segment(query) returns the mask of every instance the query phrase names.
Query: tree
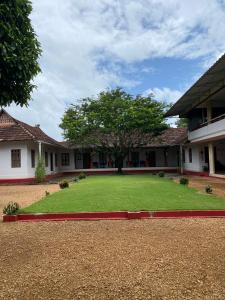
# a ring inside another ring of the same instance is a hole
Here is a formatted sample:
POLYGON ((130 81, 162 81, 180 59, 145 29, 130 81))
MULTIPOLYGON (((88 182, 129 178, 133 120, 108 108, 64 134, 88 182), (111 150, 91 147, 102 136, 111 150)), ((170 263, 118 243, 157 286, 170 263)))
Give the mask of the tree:
POLYGON ((32 6, 30 0, 2 0, 0 4, 0 106, 4 106, 9 105, 13 102, 21 106, 27 105, 35 86, 32 82, 35 76, 41 71, 38 63, 38 59, 41 53, 40 45, 33 30, 29 16, 32 10, 32 6))
POLYGON ((140 96, 132 96, 119 88, 116 89, 100 93, 96 98, 86 98, 81 101, 80 105, 71 105, 66 111, 63 117, 60 126, 64 131, 64 137, 72 143, 81 145, 85 147, 92 145, 99 151, 104 151, 114 157, 118 168, 118 172, 122 172, 122 164, 123 160, 132 149, 142 146, 149 142, 151 138, 159 133, 168 127, 164 120, 164 112, 166 108, 166 104, 153 100, 151 96, 146 97, 140 96))
POLYGON ((181 118, 177 119, 177 120, 175 124, 178 128, 187 128, 188 124, 188 119, 186 118, 181 118))
POLYGON ((45 181, 46 175, 44 161, 43 159, 39 157, 37 165, 35 172, 35 176, 36 180, 37 183, 41 183, 45 181))

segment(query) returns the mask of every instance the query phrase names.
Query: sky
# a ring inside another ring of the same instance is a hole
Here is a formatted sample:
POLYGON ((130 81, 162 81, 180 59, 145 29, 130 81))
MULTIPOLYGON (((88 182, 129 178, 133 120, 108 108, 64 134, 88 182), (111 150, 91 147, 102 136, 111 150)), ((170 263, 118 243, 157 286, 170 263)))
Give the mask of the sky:
POLYGON ((176 102, 183 93, 225 52, 225 0, 107 0, 33 0, 33 11, 31 17, 32 24, 43 49, 40 64, 42 71, 35 79, 37 89, 33 92, 29 107, 23 108, 12 105, 5 109, 16 118, 32 125, 39 124, 46 133, 60 141, 63 140, 62 133, 59 126, 63 114, 70 104, 78 102, 81 98, 97 95, 100 91, 118 86, 123 88, 128 92, 134 95, 139 94, 147 95, 153 93, 156 100, 162 100, 169 103, 176 102))

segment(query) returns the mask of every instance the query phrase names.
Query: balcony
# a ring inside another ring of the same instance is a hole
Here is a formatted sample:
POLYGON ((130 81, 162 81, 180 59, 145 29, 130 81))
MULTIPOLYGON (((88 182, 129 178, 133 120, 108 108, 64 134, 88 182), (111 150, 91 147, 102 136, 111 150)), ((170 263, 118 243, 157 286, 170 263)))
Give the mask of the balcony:
POLYGON ((208 141, 215 140, 223 138, 225 138, 225 114, 224 114, 212 119, 208 122, 203 123, 196 129, 192 131, 189 131, 188 136, 188 137, 191 142, 195 142, 208 141))

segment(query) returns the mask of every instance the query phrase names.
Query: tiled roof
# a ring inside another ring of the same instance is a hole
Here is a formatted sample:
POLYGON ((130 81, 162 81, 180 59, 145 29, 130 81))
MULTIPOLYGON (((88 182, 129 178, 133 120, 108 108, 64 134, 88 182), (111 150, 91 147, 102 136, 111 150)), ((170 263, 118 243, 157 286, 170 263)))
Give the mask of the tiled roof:
POLYGON ((60 143, 55 140, 47 135, 38 127, 34 127, 15 119, 11 116, 3 109, 0 112, 0 141, 17 141, 32 140, 39 141, 56 146, 63 147, 60 143))
POLYGON ((169 128, 165 130, 160 135, 152 139, 152 140, 147 146, 151 147, 166 146, 173 146, 181 144, 187 137, 187 129, 185 128, 169 128))
MULTIPOLYGON (((185 128, 169 128, 165 130, 158 136, 151 138, 153 137, 146 133, 146 137, 144 142, 143 140, 143 147, 159 147, 174 146, 179 145, 185 141, 186 141, 187 137, 187 129, 185 128), (146 141, 150 141, 146 143, 146 141)), ((82 148, 83 147, 79 144, 74 144, 68 141, 63 141, 65 142, 59 142, 65 147, 66 147, 74 149, 82 148)), ((95 148, 95 146, 94 145, 90 145, 86 148, 90 147, 91 148, 95 148)))

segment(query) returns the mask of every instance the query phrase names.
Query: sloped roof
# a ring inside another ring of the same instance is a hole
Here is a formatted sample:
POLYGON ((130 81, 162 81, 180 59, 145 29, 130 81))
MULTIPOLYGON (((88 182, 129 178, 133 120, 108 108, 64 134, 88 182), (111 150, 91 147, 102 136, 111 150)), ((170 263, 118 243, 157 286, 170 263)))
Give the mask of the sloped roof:
MULTIPOLYGON (((161 134, 153 138, 148 134, 146 134, 146 140, 152 141, 148 143, 147 144, 143 140, 143 147, 160 147, 175 146, 179 145, 184 142, 187 138, 187 129, 185 128, 169 128, 165 130, 164 130, 161 134)), ((67 141, 63 141, 65 142, 60 142, 63 146, 68 148, 77 149, 81 148, 83 147, 79 144, 72 144, 74 143, 67 141)), ((90 145, 85 147, 90 148, 95 148, 95 146, 93 145, 90 145)))
POLYGON ((173 146, 180 145, 187 137, 187 129, 185 128, 169 128, 165 130, 160 135, 152 139, 152 141, 146 146, 150 147, 154 147, 173 146))
POLYGON ((38 127, 29 125, 14 118, 10 115, 3 109, 1 109, 0 114, 0 141, 20 141, 31 140, 38 141, 60 147, 64 147, 59 142, 50 137, 46 134, 38 127))
POLYGON ((169 109, 165 116, 167 117, 172 116, 178 115, 182 116, 183 115, 206 100, 212 95, 213 95, 223 88, 225 87, 225 53, 221 58, 216 61, 213 66, 206 71, 196 82, 173 106, 169 109))

